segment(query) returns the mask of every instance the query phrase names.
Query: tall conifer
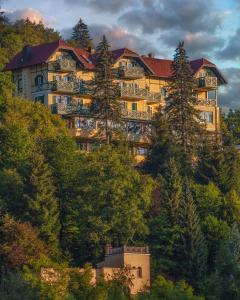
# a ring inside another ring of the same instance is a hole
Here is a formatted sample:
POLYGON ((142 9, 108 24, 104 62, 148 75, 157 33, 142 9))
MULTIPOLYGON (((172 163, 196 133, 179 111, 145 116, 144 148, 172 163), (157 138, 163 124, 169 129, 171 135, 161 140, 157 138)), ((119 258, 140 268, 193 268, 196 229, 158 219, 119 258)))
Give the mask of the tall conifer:
POLYGON ((185 157, 185 162, 191 165, 192 159, 199 144, 200 138, 200 131, 202 134, 202 120, 200 115, 200 111, 195 108, 197 101, 196 93, 193 91, 196 85, 192 70, 184 47, 184 42, 180 42, 175 52, 174 60, 172 64, 172 79, 169 85, 168 95, 166 99, 166 111, 169 124, 171 129, 171 133, 181 147, 183 153, 185 157))
POLYGON ((206 272, 207 258, 207 249, 205 240, 202 232, 200 226, 200 220, 198 216, 194 202, 189 188, 189 184, 186 178, 183 185, 183 197, 181 205, 182 206, 181 213, 181 226, 183 229, 182 239, 183 241, 182 250, 180 247, 180 254, 179 261, 181 261, 183 275, 192 283, 201 282, 206 272))
POLYGON ((60 226, 59 225, 59 212, 57 199, 56 199, 54 194, 55 190, 53 182, 52 174, 47 164, 44 159, 43 155, 36 153, 34 153, 30 168, 30 173, 27 177, 25 188, 24 203, 25 201, 25 219, 38 228, 40 233, 40 237, 56 250, 57 248, 59 233, 60 226))
POLYGON ((104 126, 106 142, 107 144, 111 143, 113 131, 116 124, 120 124, 121 118, 121 108, 119 100, 118 102, 119 90, 119 86, 114 82, 113 67, 113 59, 111 51, 108 51, 110 47, 107 40, 104 35, 102 40, 99 44, 97 48, 97 57, 95 79, 95 88, 93 98, 93 105, 92 103, 93 110, 98 117, 104 121, 104 126))
POLYGON ((77 47, 82 48, 87 48, 92 46, 92 39, 91 39, 89 34, 88 27, 82 20, 81 17, 79 21, 73 28, 72 37, 72 39, 77 47))

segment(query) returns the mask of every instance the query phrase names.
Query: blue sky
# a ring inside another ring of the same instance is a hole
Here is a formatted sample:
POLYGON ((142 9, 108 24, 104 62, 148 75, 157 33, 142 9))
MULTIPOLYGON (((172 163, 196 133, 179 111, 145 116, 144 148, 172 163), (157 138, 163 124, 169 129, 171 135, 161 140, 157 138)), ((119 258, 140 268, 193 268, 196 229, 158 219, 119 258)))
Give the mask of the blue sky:
POLYGON ((172 58, 176 46, 179 40, 184 40, 190 58, 206 57, 216 63, 227 79, 229 83, 226 87, 221 89, 219 95, 219 101, 222 107, 240 108, 240 0, 234 0, 134 0, 43 0, 39 1, 27 0, 2 0, 2 7, 6 12, 9 18, 13 21, 19 18, 29 18, 36 21, 42 20, 48 25, 61 32, 64 37, 68 37, 71 33, 71 29, 81 17, 88 25, 93 39, 96 44, 104 33, 114 48, 126 46, 142 54, 153 53, 156 57, 165 58, 172 58))

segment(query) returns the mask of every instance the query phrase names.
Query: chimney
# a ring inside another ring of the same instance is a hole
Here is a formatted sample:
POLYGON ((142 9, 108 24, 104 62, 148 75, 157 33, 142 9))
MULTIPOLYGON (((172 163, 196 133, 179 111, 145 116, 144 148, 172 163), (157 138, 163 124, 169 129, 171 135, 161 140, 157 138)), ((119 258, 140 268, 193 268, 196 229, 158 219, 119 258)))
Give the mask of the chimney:
POLYGON ((105 249, 105 256, 108 256, 112 254, 112 248, 111 244, 106 244, 105 249))
POLYGON ((150 52, 149 54, 148 52, 148 57, 150 58, 154 58, 154 54, 150 52))
POLYGON ((27 61, 31 59, 32 54, 32 50, 30 45, 26 45, 23 49, 22 51, 22 55, 23 61, 27 61))

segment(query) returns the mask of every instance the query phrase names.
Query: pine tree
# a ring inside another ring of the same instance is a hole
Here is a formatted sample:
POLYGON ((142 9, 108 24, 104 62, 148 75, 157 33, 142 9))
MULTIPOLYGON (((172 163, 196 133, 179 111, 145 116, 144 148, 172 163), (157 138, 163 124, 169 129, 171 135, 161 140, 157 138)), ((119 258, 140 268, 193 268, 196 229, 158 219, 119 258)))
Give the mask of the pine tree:
MULTIPOLYGON (((173 156, 176 162, 176 163, 181 161, 181 154, 176 144, 174 139, 171 137, 169 125, 167 120, 166 115, 161 108, 160 108, 156 114, 152 124, 153 128, 152 133, 152 144, 151 149, 143 167, 147 172, 152 174, 155 177, 159 175, 164 176, 168 173, 169 161, 173 156)), ((180 163, 179 166, 180 168, 180 163)))
POLYGON ((200 284, 201 280, 203 280, 206 272, 207 258, 207 249, 205 240, 200 227, 200 222, 192 196, 189 187, 188 179, 185 180, 183 187, 183 194, 181 214, 181 225, 183 229, 182 239, 183 241, 182 248, 179 254, 180 254, 179 260, 182 264, 181 269, 185 277, 193 284, 200 284))
POLYGON ((92 46, 92 40, 90 37, 88 29, 88 26, 80 19, 78 23, 73 27, 72 38, 72 39, 75 43, 76 46, 80 48, 87 48, 92 46))
POLYGON ((33 156, 30 168, 30 173, 27 177, 25 188, 24 203, 25 201, 25 220, 29 221, 32 225, 38 228, 40 233, 40 237, 44 240, 51 246, 53 250, 57 250, 58 243, 59 229, 60 229, 59 222, 59 211, 57 199, 56 199, 54 194, 55 190, 53 182, 52 174, 47 164, 44 159, 43 155, 36 153, 33 156))
POLYGON ((200 116, 200 111, 194 107, 197 103, 197 98, 194 89, 196 85, 195 82, 189 61, 184 48, 184 42, 180 42, 176 50, 172 67, 173 74, 171 82, 169 85, 168 95, 166 99, 166 111, 172 135, 180 146, 185 158, 184 162, 186 166, 191 164, 197 148, 198 148, 200 140, 200 131, 202 134, 202 120, 200 116))
POLYGON ((118 100, 119 93, 119 89, 118 84, 114 83, 113 68, 113 59, 112 54, 109 50, 110 47, 107 40, 105 36, 103 36, 103 40, 100 43, 97 48, 97 58, 95 78, 95 87, 92 106, 93 110, 98 117, 103 120, 104 124, 106 142, 107 144, 111 143, 113 134, 114 126, 120 124, 121 120, 121 108, 120 103, 118 100))
POLYGON ((166 175, 165 176, 165 183, 163 189, 164 196, 165 200, 165 205, 167 209, 169 217, 171 221, 172 225, 176 224, 178 220, 179 216, 180 206, 182 194, 182 177, 180 176, 176 162, 173 158, 171 158, 168 165, 168 171, 166 175))

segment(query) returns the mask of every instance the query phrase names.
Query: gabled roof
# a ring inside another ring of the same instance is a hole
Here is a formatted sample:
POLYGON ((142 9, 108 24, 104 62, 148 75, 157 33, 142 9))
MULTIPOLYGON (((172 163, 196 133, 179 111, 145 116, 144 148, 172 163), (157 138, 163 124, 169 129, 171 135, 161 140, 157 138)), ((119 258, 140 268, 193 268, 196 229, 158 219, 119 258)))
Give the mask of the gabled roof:
POLYGON ((113 58, 116 60, 117 60, 124 56, 129 57, 139 57, 139 54, 138 54, 127 48, 120 48, 122 49, 117 49, 112 51, 113 58))
POLYGON ((90 69, 94 68, 94 65, 88 60, 89 54, 86 50, 72 47, 67 44, 63 41, 62 40, 58 40, 58 41, 43 44, 35 46, 29 46, 31 51, 29 56, 28 59, 24 59, 24 51, 19 52, 10 62, 10 63, 6 65, 5 70, 13 70, 21 68, 29 67, 29 66, 43 63, 47 62, 52 55, 59 49, 63 49, 67 50, 72 51, 81 64, 88 69, 90 69))
POLYGON ((63 41, 59 40, 54 42, 35 46, 31 46, 31 56, 29 56, 28 60, 24 60, 23 57, 23 51, 22 51, 15 55, 15 57, 11 60, 9 64, 7 64, 5 70, 13 70, 15 69, 27 67, 33 65, 40 64, 46 62, 53 53, 60 47, 68 47, 66 43, 63 41))
MULTIPOLYGON (((28 59, 24 59, 24 50, 19 53, 12 59, 10 63, 6 65, 5 70, 13 70, 47 62, 54 53, 59 49, 64 49, 72 52, 78 60, 78 61, 84 68, 92 71, 95 67, 97 56, 84 49, 69 46, 64 41, 60 40, 54 42, 43 44, 35 46, 30 46, 30 54, 28 59)), ((167 79, 172 77, 172 72, 172 60, 162 59, 155 58, 146 56, 141 56, 135 52, 127 48, 120 48, 112 51, 113 57, 115 61, 116 61, 123 57, 133 57, 139 60, 139 61, 143 66, 148 71, 150 75, 167 79)), ((203 58, 190 61, 191 66, 194 74, 203 67, 207 67, 211 68, 218 78, 221 84, 228 83, 221 73, 217 68, 215 64, 204 58, 203 58)))
POLYGON ((170 60, 153 58, 151 57, 143 56, 141 57, 145 64, 153 71, 153 75, 158 77, 169 78, 172 76, 172 71, 171 67, 172 61, 170 60))

